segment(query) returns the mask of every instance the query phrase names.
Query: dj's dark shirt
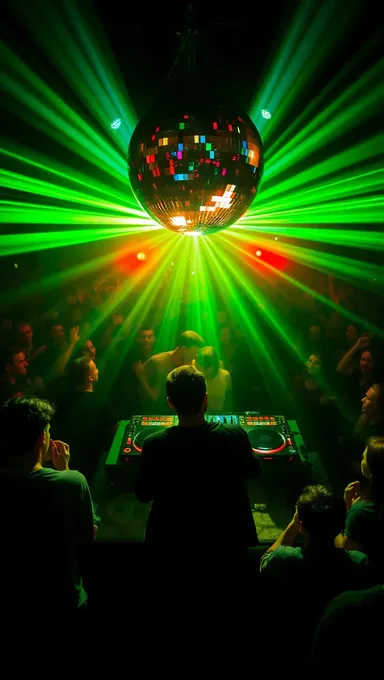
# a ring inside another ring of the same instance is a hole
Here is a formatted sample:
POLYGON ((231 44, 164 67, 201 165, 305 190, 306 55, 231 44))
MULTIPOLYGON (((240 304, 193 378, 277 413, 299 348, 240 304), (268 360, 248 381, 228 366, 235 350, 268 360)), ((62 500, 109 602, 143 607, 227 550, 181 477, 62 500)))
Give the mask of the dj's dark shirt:
POLYGON ((135 492, 138 499, 144 502, 153 500, 146 531, 146 541, 162 545, 171 544, 176 547, 181 545, 214 547, 243 548, 257 544, 257 536, 244 479, 249 476, 258 476, 260 472, 260 463, 253 455, 248 435, 239 427, 214 423, 205 423, 197 427, 187 428, 176 426, 150 436, 145 441, 140 459, 135 492))

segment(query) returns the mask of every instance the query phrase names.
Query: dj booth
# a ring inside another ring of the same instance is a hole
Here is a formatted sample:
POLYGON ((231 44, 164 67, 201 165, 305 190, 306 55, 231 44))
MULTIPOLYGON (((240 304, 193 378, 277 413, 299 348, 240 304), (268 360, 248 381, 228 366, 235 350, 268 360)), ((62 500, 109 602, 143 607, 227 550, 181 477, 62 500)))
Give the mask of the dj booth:
MULTIPOLYGON (((283 485, 286 489, 290 489, 293 495, 297 494, 305 484, 311 481, 311 467, 302 436, 295 421, 286 419, 284 415, 263 415, 255 411, 233 413, 225 413, 216 415, 206 414, 206 421, 239 426, 247 432, 251 443, 253 455, 262 461, 262 484, 283 485)), ((166 414, 168 415, 135 415, 129 420, 121 421, 105 463, 108 482, 114 484, 122 483, 127 484, 133 481, 146 437, 160 431, 178 424, 178 415, 166 414)))

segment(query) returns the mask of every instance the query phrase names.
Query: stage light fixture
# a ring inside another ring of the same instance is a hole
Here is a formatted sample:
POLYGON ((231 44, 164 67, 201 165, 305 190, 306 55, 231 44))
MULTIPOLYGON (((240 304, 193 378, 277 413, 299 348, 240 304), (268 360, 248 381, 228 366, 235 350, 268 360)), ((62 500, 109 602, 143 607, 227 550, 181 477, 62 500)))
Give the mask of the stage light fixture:
POLYGON ((146 256, 147 257, 145 253, 143 252, 139 252, 137 255, 137 259, 141 261, 142 261, 146 260, 146 256))
POLYGON ((262 255, 262 251, 261 250, 257 250, 256 252, 256 256, 259 257, 263 256, 262 255))
POLYGON ((118 119, 113 120, 110 126, 113 130, 119 129, 121 126, 122 122, 120 118, 116 118, 118 119))

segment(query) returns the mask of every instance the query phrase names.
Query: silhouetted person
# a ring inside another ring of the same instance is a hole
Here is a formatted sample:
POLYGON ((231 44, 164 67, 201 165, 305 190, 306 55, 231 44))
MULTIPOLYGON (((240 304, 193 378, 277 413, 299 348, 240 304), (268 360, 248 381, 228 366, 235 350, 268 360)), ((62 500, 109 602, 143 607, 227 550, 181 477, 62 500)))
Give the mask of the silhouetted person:
MULTIPOLYGON (((84 476, 68 469, 69 447, 61 442, 52 442, 50 438, 50 424, 54 410, 48 402, 34 397, 22 397, 9 401, 0 411, 0 442, 1 460, 0 487, 0 512, 2 519, 1 545, 2 551, 1 566, 2 580, 2 612, 7 611, 7 620, 17 616, 20 621, 25 613, 40 617, 44 613, 58 614, 84 607, 87 597, 82 585, 80 570, 80 552, 83 546, 92 543, 94 536, 94 516, 90 492, 84 476), (43 461, 51 459, 56 469, 43 468, 43 461)), ((53 623, 50 619, 45 621, 47 626, 53 623)))
POLYGON ((298 635, 300 636, 300 649, 301 653, 309 652, 311 640, 317 623, 325 605, 337 595, 347 589, 366 587, 372 584, 372 575, 369 570, 367 555, 355 550, 348 552, 335 547, 335 539, 344 523, 346 512, 343 500, 334 496, 328 489, 320 485, 306 487, 297 502, 297 508, 293 519, 274 544, 262 557, 261 568, 262 587, 265 594, 266 618, 272 618, 264 623, 268 627, 280 612, 284 613, 286 624, 281 630, 283 644, 291 645, 298 635), (294 547, 294 543, 300 535, 304 540, 304 545, 294 547))
POLYGON ((203 375, 193 366, 181 366, 167 375, 166 386, 169 406, 178 413, 179 425, 149 436, 145 441, 140 459, 135 495, 143 502, 153 501, 147 525, 146 541, 162 546, 201 548, 211 551, 223 546, 226 550, 241 549, 257 544, 257 535, 244 480, 248 476, 258 476, 260 472, 260 463, 253 455, 248 435, 238 426, 206 422, 204 415, 207 407, 206 383, 203 375))
POLYGON ((81 357, 72 362, 68 367, 67 374, 67 389, 57 397, 56 403, 57 409, 52 424, 52 431, 55 437, 66 441, 71 447, 71 466, 83 473, 90 484, 97 469, 101 454, 109 448, 117 423, 117 419, 111 411, 102 396, 94 392, 94 388, 97 383, 99 373, 96 365, 93 360, 88 357, 81 357))

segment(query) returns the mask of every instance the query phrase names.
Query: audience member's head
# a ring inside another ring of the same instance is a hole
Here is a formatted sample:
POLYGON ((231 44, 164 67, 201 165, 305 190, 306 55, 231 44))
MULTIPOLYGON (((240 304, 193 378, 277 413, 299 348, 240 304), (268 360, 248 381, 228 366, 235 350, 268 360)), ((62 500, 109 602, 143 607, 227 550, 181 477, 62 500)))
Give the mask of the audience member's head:
POLYGON ((140 328, 137 334, 137 342, 142 349, 146 353, 150 353, 153 349, 154 345, 156 341, 156 338, 154 330, 151 325, 147 324, 143 324, 140 328))
POLYGON ((0 448, 3 465, 22 465, 26 459, 31 459, 32 464, 41 463, 48 451, 50 444, 50 425, 54 412, 52 405, 47 401, 33 397, 23 397, 11 399, 0 409, 0 448))
POLYGON ((299 498, 297 504, 297 510, 300 523, 300 530, 307 542, 332 545, 336 536, 343 530, 346 516, 346 511, 345 504, 342 499, 336 497, 325 487, 321 485, 313 485, 305 488, 299 498))
POLYGON ((179 337, 177 343, 177 347, 179 354, 180 365, 184 365, 191 364, 197 357, 198 351, 204 344, 203 340, 196 332, 188 330, 182 333, 179 337))
POLYGON ((171 408, 175 409, 179 416, 186 418, 192 418, 205 413, 207 406, 206 384, 204 375, 193 366, 189 365, 185 365, 175 369, 168 374, 166 381, 166 389, 168 398, 168 402, 171 408))
POLYGON ((66 339, 64 327, 59 321, 56 321, 51 324, 49 328, 48 333, 49 342, 54 346, 60 349, 65 345, 66 339))
POLYGON ((96 349, 91 340, 89 339, 82 343, 79 349, 80 355, 80 356, 85 357, 87 357, 93 360, 95 359, 96 355, 96 349))
POLYGON ((27 374, 28 362, 23 351, 16 347, 11 347, 3 353, 0 362, 0 377, 5 382, 15 383, 19 377, 27 374))
POLYGON ((374 359, 372 353, 369 349, 365 349, 360 356, 359 366, 361 374, 365 377, 367 377, 372 374, 374 367, 374 359))
POLYGON ((371 437, 363 454, 361 465, 361 470, 364 477, 370 481, 372 498, 378 502, 384 507, 384 437, 371 437))
POLYGON ((27 322, 19 322, 17 327, 18 339, 18 343, 21 347, 25 347, 27 349, 31 349, 33 341, 33 330, 31 325, 27 322))
POLYGON ((207 380, 211 380, 216 377, 220 367, 220 362, 216 350, 211 346, 206 346, 201 348, 198 354, 197 362, 199 367, 205 376, 207 380))
POLYGON ((68 365, 67 372, 67 376, 68 386, 70 390, 84 392, 92 392, 95 384, 98 380, 98 376, 99 372, 95 363, 90 357, 83 356, 73 361, 68 365))

